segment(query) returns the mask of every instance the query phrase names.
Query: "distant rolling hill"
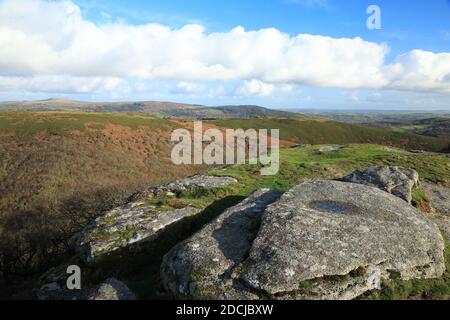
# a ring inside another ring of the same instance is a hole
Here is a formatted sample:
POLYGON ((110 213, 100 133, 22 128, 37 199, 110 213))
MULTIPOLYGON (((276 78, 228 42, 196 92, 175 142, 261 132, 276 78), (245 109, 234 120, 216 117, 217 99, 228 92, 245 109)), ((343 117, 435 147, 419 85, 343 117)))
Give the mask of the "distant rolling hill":
POLYGON ((410 150, 421 150, 443 152, 448 152, 450 145, 450 139, 446 138, 438 138, 418 135, 408 132, 401 132, 383 128, 373 128, 360 125, 344 123, 333 121, 308 118, 282 117, 267 117, 265 118, 241 119, 223 119, 207 121, 207 122, 218 127, 235 128, 241 128, 245 129, 254 128, 280 129, 280 139, 301 144, 324 144, 333 143, 337 144, 360 143, 368 143, 393 146, 410 150))
POLYGON ((443 138, 450 139, 450 111, 419 112, 385 111, 312 111, 290 110, 298 113, 304 116, 309 117, 325 119, 354 124, 359 124, 367 126, 388 129, 392 129, 393 131, 414 133, 419 135, 443 138))
POLYGON ((273 110, 258 106, 248 105, 210 107, 199 105, 154 101, 128 102, 86 102, 70 100, 54 99, 48 99, 37 101, 18 101, 0 102, 0 110, 23 110, 46 111, 87 111, 110 112, 132 112, 150 115, 155 115, 179 118, 198 118, 202 119, 211 118, 238 118, 261 117, 270 116, 274 117, 281 116, 298 116, 297 114, 284 111, 273 110))

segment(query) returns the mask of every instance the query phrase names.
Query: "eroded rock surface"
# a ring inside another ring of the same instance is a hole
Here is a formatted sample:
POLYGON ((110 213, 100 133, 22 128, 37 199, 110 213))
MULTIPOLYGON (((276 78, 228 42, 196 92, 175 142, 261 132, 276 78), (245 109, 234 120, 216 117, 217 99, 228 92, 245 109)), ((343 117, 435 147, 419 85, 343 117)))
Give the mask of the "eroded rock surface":
MULTIPOLYGON (((272 204, 264 211, 260 228, 254 241, 250 241, 256 232, 241 222, 249 212, 240 210, 238 206, 229 210, 191 239, 178 246, 166 255, 161 270, 167 290, 173 294, 195 298, 224 299, 244 298, 249 299, 352 299, 369 290, 379 288, 382 279, 395 275, 405 279, 440 277, 444 273, 443 239, 436 225, 427 219, 413 207, 391 194, 365 185, 332 181, 308 181, 285 193, 280 200, 272 204), (249 249, 249 257, 243 260, 249 249), (224 232, 218 239, 218 232, 224 232)), ((243 207, 252 207, 257 197, 245 200, 243 207)))
POLYGON ((223 177, 209 176, 197 175, 192 177, 172 182, 151 188, 143 192, 136 194, 133 198, 134 201, 145 199, 149 197, 161 196, 165 196, 167 195, 172 196, 182 191, 188 190, 201 189, 208 189, 223 188, 238 182, 237 180, 231 177, 223 177))
POLYGON ((431 202, 433 210, 438 214, 442 215, 446 215, 450 216, 450 189, 443 186, 438 185, 429 183, 424 183, 423 185, 427 195, 431 202))
POLYGON ((412 191, 414 187, 418 186, 419 182, 419 175, 415 170, 407 168, 383 166, 376 166, 366 169, 360 169, 355 171, 342 179, 343 181, 362 184, 379 188, 379 189, 383 190, 403 199, 409 203, 411 203, 412 197, 412 191))
POLYGON ((264 214, 262 225, 258 236, 254 242, 241 277, 247 284, 256 290, 266 292, 273 296, 293 296, 297 298, 338 299, 351 299, 368 290, 378 288, 382 278, 389 277, 389 272, 397 273, 404 279, 440 277, 444 271, 443 240, 436 225, 422 216, 416 209, 394 196, 380 190, 362 185, 332 181, 310 181, 300 185, 285 194, 280 201, 269 207, 264 214), (308 284, 309 288, 305 289, 305 281, 317 281, 308 284))
POLYGON ((450 241, 450 216, 436 215, 435 215, 430 218, 438 225, 438 226, 445 237, 450 241))
POLYGON ((190 205, 184 208, 165 211, 160 211, 155 205, 147 205, 143 202, 134 202, 118 208, 113 209, 103 216, 98 218, 85 229, 80 236, 79 245, 80 250, 85 261, 89 263, 99 257, 138 242, 150 241, 157 237, 158 233, 168 226, 187 217, 197 214, 201 210, 190 205))
MULTIPOLYGON (((102 283, 98 285, 78 290, 69 290, 65 285, 64 281, 60 281, 61 279, 57 281, 51 282, 41 286, 37 291, 36 294, 38 300, 136 300, 136 297, 132 291, 122 282, 114 278, 109 278, 102 283)), ((61 275, 64 280, 69 275, 61 275)))
POLYGON ((114 278, 110 278, 92 290, 88 295, 87 300, 136 300, 136 296, 131 291, 124 283, 114 278))
POLYGON ((267 205, 274 202, 282 195, 278 191, 260 190, 239 204, 227 210, 214 221, 206 226, 199 232, 189 239, 178 245, 165 256, 161 268, 161 272, 164 285, 169 292, 175 297, 190 297, 198 299, 255 299, 257 296, 241 288, 239 282, 232 275, 235 269, 246 257, 259 226, 261 216, 267 205))
POLYGON ((109 254, 117 250, 136 243, 142 243, 154 240, 165 228, 181 220, 199 213, 202 209, 191 206, 187 204, 183 207, 179 208, 171 208, 150 204, 149 199, 156 197, 167 197, 175 199, 178 192, 189 190, 209 189, 222 188, 237 182, 235 178, 225 177, 203 176, 196 176, 189 178, 154 187, 144 192, 134 196, 132 201, 127 204, 111 210, 88 225, 78 238, 78 247, 85 261, 89 263, 101 256, 109 254))

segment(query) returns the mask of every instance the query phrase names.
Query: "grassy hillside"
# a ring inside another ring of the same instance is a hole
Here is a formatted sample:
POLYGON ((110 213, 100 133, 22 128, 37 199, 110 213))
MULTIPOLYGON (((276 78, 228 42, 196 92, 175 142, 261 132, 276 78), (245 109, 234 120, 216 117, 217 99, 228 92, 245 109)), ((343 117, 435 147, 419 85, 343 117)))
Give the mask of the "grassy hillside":
POLYGON ((450 139, 450 112, 442 111, 438 111, 426 113, 414 113, 388 112, 384 111, 378 112, 343 112, 333 111, 323 112, 319 111, 315 112, 312 111, 301 113, 308 117, 312 117, 333 120, 346 123, 359 124, 380 128, 390 128, 395 131, 400 132, 407 132, 427 136, 450 139))
POLYGON ((200 119, 207 118, 253 117, 264 116, 295 116, 295 114, 283 111, 267 109, 263 107, 247 105, 210 107, 205 106, 179 103, 154 101, 122 102, 87 102, 70 100, 54 99, 37 101, 20 101, 0 102, 0 110, 13 110, 46 111, 86 111, 109 112, 131 112, 149 115, 163 116, 181 118, 196 118, 200 119))
POLYGON ((123 114, 14 112, 0 112, 0 271, 6 277, 18 275, 26 276, 47 268, 58 257, 71 249, 70 237, 93 218, 105 210, 121 203, 134 192, 148 186, 194 174, 198 168, 171 165, 170 157, 171 147, 170 132, 181 125, 177 122, 158 118, 123 114))
MULTIPOLYGON (((55 264, 66 254, 72 251, 71 237, 91 220, 106 210, 123 202, 134 192, 149 186, 191 175, 205 169, 201 167, 172 165, 170 158, 171 150, 170 134, 175 128, 191 127, 193 122, 140 115, 119 113, 1 111, 0 116, 0 287, 2 276, 12 281, 35 275, 55 264)), ((280 174, 274 177, 261 177, 257 167, 244 166, 229 168, 222 173, 237 176, 242 182, 238 190, 231 189, 224 192, 236 201, 262 185, 285 190, 306 177, 331 177, 356 168, 376 163, 399 164, 417 169, 423 176, 432 180, 448 179, 448 158, 430 155, 416 155, 369 145, 351 146, 331 155, 316 155, 312 147, 300 149, 281 149, 282 162, 280 174)), ((448 141, 331 122, 293 118, 255 118, 257 119, 209 121, 204 127, 219 126, 234 128, 279 128, 283 139, 291 144, 363 143, 367 142, 429 150, 439 150, 447 146, 448 141)), ((231 204, 223 201, 211 208, 211 213, 218 213, 223 206, 231 204)), ((213 198, 199 199, 201 205, 207 205, 213 198)), ((6 286, 12 288, 11 283, 6 286)))
MULTIPOLYGON (((231 166, 210 169, 207 173, 218 176, 231 176, 237 179, 239 183, 222 189, 199 193, 181 193, 175 201, 167 199, 156 199, 160 201, 167 201, 166 205, 170 206, 172 202, 192 205, 205 209, 191 220, 168 231, 140 256, 130 253, 125 249, 93 269, 77 259, 76 264, 81 264, 85 270, 98 277, 97 282, 108 276, 115 276, 126 282, 141 299, 166 299, 160 280, 159 269, 163 256, 175 245, 192 235, 206 223, 212 220, 226 208, 236 204, 255 191, 261 188, 269 188, 285 191, 307 179, 336 179, 350 173, 355 169, 385 164, 386 165, 410 167, 418 170, 422 180, 442 183, 450 186, 450 160, 447 156, 430 154, 412 154, 400 149, 368 144, 351 144, 336 152, 319 153, 319 145, 302 148, 284 148, 280 150, 281 164, 279 173, 274 176, 261 176, 259 172, 260 166, 256 165, 231 166)), ((441 279, 406 282, 387 283, 382 292, 374 292, 365 297, 377 299, 393 297, 402 298, 450 299, 450 275, 448 271, 441 279)), ((447 259, 450 259, 450 248, 447 247, 447 259)), ((415 197, 421 195, 414 194, 414 201, 421 201, 415 197)))
POLYGON ((446 138, 450 138, 450 117, 435 117, 433 118, 429 118, 411 121, 403 121, 399 123, 391 126, 394 131, 405 132, 409 132, 429 136, 446 138))
POLYGON ((450 144, 450 140, 430 137, 419 136, 414 134, 398 132, 394 132, 387 130, 331 121, 299 118, 257 118, 253 119, 228 119, 209 121, 209 123, 222 127, 233 128, 241 128, 245 129, 254 128, 280 129, 280 139, 287 140, 295 143, 304 144, 310 144, 333 143, 337 144, 356 143, 367 143, 387 145, 409 149, 433 151, 439 151, 447 150, 450 144))

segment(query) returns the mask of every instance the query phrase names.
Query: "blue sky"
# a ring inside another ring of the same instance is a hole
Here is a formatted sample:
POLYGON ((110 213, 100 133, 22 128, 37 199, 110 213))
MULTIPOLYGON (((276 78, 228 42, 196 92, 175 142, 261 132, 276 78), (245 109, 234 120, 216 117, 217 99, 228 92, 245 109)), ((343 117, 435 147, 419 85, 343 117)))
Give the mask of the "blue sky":
POLYGON ((342 37, 361 37, 369 41, 381 42, 385 41, 392 45, 393 53, 407 51, 418 48, 433 51, 450 51, 450 27, 450 0, 289 0, 229 0, 225 1, 185 0, 79 0, 75 1, 83 10, 83 14, 88 18, 99 23, 104 22, 105 16, 101 13, 107 13, 115 19, 122 18, 132 24, 142 24, 150 21, 177 27, 192 23, 199 23, 205 26, 208 31, 226 31, 240 25, 249 30, 255 30, 274 27, 291 35, 304 33, 342 37), (379 5, 382 10, 382 30, 368 30, 366 26, 367 15, 366 10, 370 4, 379 5))
POLYGON ((0 99, 8 100, 58 97, 85 100, 165 100, 213 105, 230 104, 257 104, 278 108, 399 109, 450 109, 450 0, 273 0, 257 1, 153 0, 75 0, 71 1, 21 0, 0 0, 0 46, 5 49, 0 54, 0 99), (366 8, 373 3, 381 8, 381 30, 368 30, 366 8), (33 45, 34 56, 26 56, 27 45, 33 45))

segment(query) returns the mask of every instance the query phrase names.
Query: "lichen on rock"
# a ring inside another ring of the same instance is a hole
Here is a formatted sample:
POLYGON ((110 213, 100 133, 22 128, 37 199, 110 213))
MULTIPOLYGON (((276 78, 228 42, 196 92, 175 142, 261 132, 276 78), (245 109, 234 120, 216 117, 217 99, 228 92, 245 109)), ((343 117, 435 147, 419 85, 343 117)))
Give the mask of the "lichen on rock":
MULTIPOLYGON (((80 290, 70 290, 65 286, 57 282, 56 281, 44 284, 37 290, 36 295, 38 300, 136 300, 135 294, 129 289, 127 285, 115 278, 108 278, 100 284, 81 288, 80 290)), ((64 278, 68 275, 61 274, 60 277, 64 278)))
POLYGON ((142 192, 135 194, 132 198, 133 202, 134 201, 144 200, 150 197, 174 196, 178 193, 188 190, 196 190, 200 189, 205 190, 223 188, 238 182, 237 180, 231 177, 206 176, 202 175, 197 175, 192 177, 180 180, 178 180, 165 184, 150 188, 142 192))
POLYGON ((236 267, 247 257, 249 249, 258 229, 261 216, 268 204, 272 203, 280 197, 281 192, 264 189, 256 192, 238 205, 230 208, 192 237, 178 245, 165 256, 161 268, 161 273, 164 285, 172 296, 181 298, 188 297, 199 299, 253 299, 258 297, 252 293, 238 288, 242 285, 233 276, 236 267))
POLYGON ((412 199, 412 190, 419 185, 419 175, 415 170, 407 168, 383 166, 376 166, 370 168, 357 170, 342 179, 343 181, 348 182, 363 184, 368 186, 372 186, 393 194, 410 203, 412 199))
POLYGON ((450 189, 444 186, 439 185, 430 183, 424 183, 423 185, 428 197, 431 199, 432 207, 435 213, 440 215, 449 216, 450 218, 450 189))
POLYGON ((395 196, 375 188, 359 184, 320 180, 304 182, 283 195, 280 200, 265 201, 265 207, 271 202, 262 215, 261 226, 255 230, 246 223, 249 212, 247 208, 253 207, 258 200, 258 194, 252 196, 239 205, 228 210, 217 219, 190 239, 172 249, 165 257, 161 269, 162 278, 167 291, 178 297, 205 299, 352 299, 370 290, 379 288, 383 279, 388 279, 394 272, 404 280, 436 278, 444 273, 444 241, 436 225, 411 206, 395 196))
POLYGON ((187 217, 194 215, 200 211, 199 209, 191 206, 175 210, 159 212, 156 206, 140 206, 142 203, 132 203, 112 210, 103 216, 98 218, 85 229, 80 236, 78 246, 86 262, 90 263, 100 256, 110 253, 135 243, 149 241, 155 238, 159 232, 169 225, 187 217))
POLYGON ((173 207, 150 203, 148 198, 174 196, 179 192, 189 190, 206 190, 225 187, 238 181, 229 177, 195 176, 189 178, 154 187, 134 197, 135 199, 127 204, 111 210, 88 225, 77 237, 78 249, 86 262, 91 263, 100 257, 137 243, 145 243, 154 240, 165 228, 184 219, 198 214, 202 209, 179 200, 173 207))

